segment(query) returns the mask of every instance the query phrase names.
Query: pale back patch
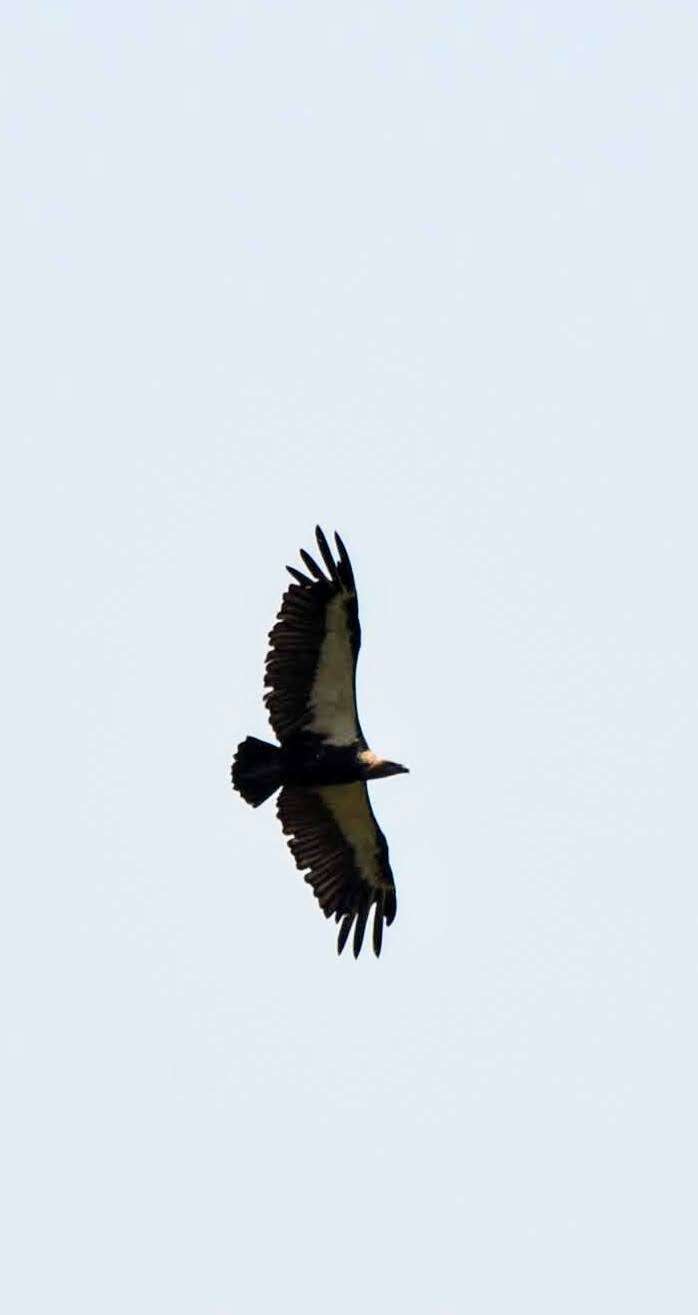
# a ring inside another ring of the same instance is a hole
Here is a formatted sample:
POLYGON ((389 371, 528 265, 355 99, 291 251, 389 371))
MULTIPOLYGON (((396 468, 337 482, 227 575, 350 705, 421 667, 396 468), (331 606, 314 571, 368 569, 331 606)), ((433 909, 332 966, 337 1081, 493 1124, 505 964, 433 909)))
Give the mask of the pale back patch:
POLYGON ((354 743, 358 735, 358 726, 354 698, 353 675, 354 664, 348 620, 343 594, 339 593, 327 604, 325 633, 320 647, 318 664, 309 697, 312 716, 307 725, 309 730, 323 737, 327 743, 337 747, 354 743))
POLYGON ((374 887, 386 886, 379 859, 377 825, 371 811, 365 784, 359 783, 321 787, 317 791, 324 804, 328 808, 345 838, 352 848, 356 857, 357 867, 363 879, 374 887))

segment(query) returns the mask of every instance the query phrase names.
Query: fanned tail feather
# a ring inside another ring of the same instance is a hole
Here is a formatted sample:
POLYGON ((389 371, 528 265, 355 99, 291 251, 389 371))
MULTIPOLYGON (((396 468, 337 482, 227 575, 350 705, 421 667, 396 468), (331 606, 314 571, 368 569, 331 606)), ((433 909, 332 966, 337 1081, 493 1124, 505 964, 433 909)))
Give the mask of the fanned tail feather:
POLYGON ((249 735, 238 747, 232 765, 231 773, 233 786, 250 805, 257 807, 273 794, 282 782, 281 755, 280 749, 276 746, 249 735))

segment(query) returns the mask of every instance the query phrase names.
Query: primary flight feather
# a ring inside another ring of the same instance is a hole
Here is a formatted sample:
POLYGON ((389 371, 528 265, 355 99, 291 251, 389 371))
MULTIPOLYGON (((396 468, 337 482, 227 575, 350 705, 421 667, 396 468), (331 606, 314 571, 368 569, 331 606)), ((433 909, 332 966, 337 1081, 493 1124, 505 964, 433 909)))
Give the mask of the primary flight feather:
POLYGON ((325 571, 303 548, 299 553, 308 573, 287 566, 294 582, 287 589, 272 632, 266 663, 264 700, 279 746, 249 736, 238 746, 232 766, 232 785, 255 808, 281 787, 276 809, 296 863, 312 887, 326 917, 334 916, 339 923, 338 952, 342 951, 353 929, 353 953, 359 956, 370 911, 374 906, 372 940, 375 955, 380 955, 384 923, 390 926, 396 914, 396 896, 387 843, 371 809, 366 782, 408 771, 402 765, 379 757, 370 750, 361 729, 356 704, 356 667, 361 639, 355 581, 349 557, 339 534, 335 534, 336 560, 319 525, 315 535, 325 571))

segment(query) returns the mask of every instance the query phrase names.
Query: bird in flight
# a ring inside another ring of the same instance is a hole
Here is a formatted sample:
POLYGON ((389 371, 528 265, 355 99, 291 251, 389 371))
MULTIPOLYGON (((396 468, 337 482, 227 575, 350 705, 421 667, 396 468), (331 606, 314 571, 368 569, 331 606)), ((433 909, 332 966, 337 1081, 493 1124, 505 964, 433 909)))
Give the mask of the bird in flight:
POLYGON ((347 551, 339 535, 335 534, 337 561, 319 525, 315 534, 325 570, 303 549, 299 552, 309 575, 288 566, 293 582, 283 596, 266 659, 264 700, 279 746, 249 736, 238 746, 232 766, 232 786, 255 808, 280 788, 276 809, 296 864, 310 884, 327 919, 332 915, 339 924, 337 947, 340 955, 353 928, 353 953, 356 958, 361 950, 370 910, 373 905, 372 944, 376 956, 380 955, 384 923, 389 926, 396 916, 396 895, 386 840, 373 814, 366 782, 409 771, 406 767, 372 753, 361 730, 356 703, 356 668, 361 639, 355 581, 347 551))

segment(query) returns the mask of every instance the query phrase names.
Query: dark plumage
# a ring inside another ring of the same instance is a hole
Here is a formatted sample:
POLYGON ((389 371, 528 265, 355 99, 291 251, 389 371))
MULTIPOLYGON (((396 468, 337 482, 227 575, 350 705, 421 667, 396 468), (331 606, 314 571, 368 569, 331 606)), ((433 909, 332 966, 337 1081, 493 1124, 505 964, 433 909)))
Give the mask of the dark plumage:
POLYGON ((353 953, 359 956, 370 911, 374 905, 372 941, 375 954, 380 955, 384 923, 390 926, 396 914, 396 897, 386 841, 372 811, 366 781, 408 771, 405 767, 372 754, 361 729, 356 706, 356 667, 361 640, 355 582, 346 548, 336 533, 336 561, 319 526, 315 535, 325 570, 302 548, 300 554, 308 574, 288 566, 294 581, 286 591, 270 640, 266 664, 264 699, 279 746, 248 736, 238 747, 232 766, 232 785, 255 808, 281 787, 276 809, 298 868, 304 870, 325 915, 339 921, 338 948, 340 954, 353 929, 353 953))

